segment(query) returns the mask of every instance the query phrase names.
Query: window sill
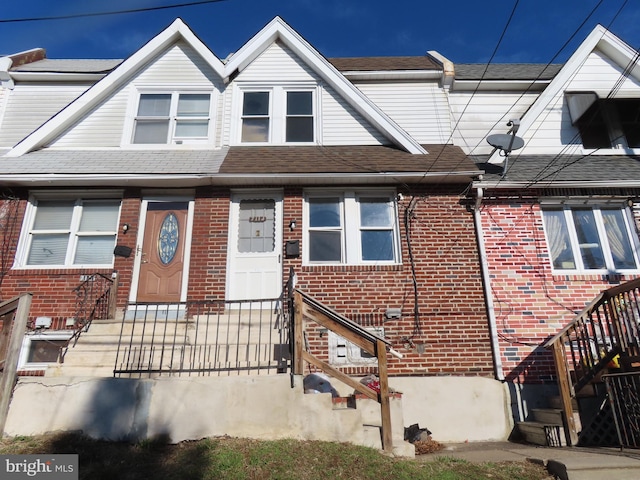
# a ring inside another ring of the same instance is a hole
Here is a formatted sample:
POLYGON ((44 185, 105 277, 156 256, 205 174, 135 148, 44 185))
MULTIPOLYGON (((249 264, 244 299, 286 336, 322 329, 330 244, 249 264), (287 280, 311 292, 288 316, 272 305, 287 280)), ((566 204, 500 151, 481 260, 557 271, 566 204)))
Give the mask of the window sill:
POLYGON ((585 271, 575 272, 577 271, 567 272, 556 271, 551 273, 554 281, 592 281, 598 279, 604 282, 617 282, 631 280, 638 277, 640 275, 640 271, 627 271, 618 273, 614 273, 599 271, 585 271))
POLYGON ((403 267, 402 264, 384 264, 370 265, 362 264, 364 265, 340 264, 308 264, 302 266, 302 272, 321 272, 334 271, 338 272, 345 271, 402 271, 403 267))

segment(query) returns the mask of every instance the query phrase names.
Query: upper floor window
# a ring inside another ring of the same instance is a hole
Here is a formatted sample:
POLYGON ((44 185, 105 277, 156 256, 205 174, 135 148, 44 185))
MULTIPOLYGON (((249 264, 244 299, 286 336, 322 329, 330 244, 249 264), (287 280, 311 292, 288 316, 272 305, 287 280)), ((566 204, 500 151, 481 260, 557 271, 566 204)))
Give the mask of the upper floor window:
POLYGON ((625 208, 610 206, 582 206, 545 207, 542 211, 550 256, 554 269, 559 270, 586 271, 604 271, 613 272, 623 270, 638 270, 638 240, 625 208))
POLYGON ((305 230, 306 239, 305 260, 310 263, 360 264, 395 263, 399 262, 398 241, 398 229, 395 202, 393 194, 345 191, 334 194, 308 194, 306 199, 305 230))
POLYGON ((30 202, 21 239, 21 245, 16 260, 17 266, 37 267, 74 267, 78 266, 109 267, 113 266, 113 258, 121 201, 117 199, 78 199, 61 198, 57 199, 35 199, 30 202))
POLYGON ((140 95, 134 125, 132 144, 160 144, 205 141, 209 138, 211 98, 210 93, 144 93, 140 95))
POLYGON ((640 148, 640 98, 615 98, 601 99, 593 92, 568 94, 569 108, 574 125, 578 128, 584 148, 591 149, 606 149, 615 148, 619 146, 623 148, 640 148))
POLYGON ((316 137, 315 103, 313 90, 286 89, 281 87, 275 87, 270 89, 258 90, 242 90, 240 143, 270 143, 274 144, 293 143, 310 143, 315 141, 316 137))

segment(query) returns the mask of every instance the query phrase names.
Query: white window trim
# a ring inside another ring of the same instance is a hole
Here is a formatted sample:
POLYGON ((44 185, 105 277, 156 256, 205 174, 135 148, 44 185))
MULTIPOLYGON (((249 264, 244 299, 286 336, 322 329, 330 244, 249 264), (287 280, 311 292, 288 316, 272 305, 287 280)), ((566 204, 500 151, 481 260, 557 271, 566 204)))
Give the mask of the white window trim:
MULTIPOLYGON (((120 216, 122 212, 122 191, 108 191, 96 190, 91 192, 85 191, 51 192, 41 192, 35 191, 30 194, 22 224, 20 236, 12 269, 24 270, 69 269, 91 268, 102 269, 114 268, 114 259, 108 264, 75 264, 67 263, 59 265, 26 265, 32 238, 31 231, 37 210, 37 201, 42 200, 72 200, 76 202, 76 207, 79 200, 116 200, 120 201, 120 206, 116 223, 116 228, 113 232, 116 237, 116 242, 118 235, 118 226, 120 222, 120 216)), ((74 214, 71 231, 77 231, 79 220, 74 214)), ((100 232, 107 235, 107 232, 100 232)))
POLYGON ((321 132, 321 118, 320 105, 321 89, 316 83, 294 83, 277 85, 249 84, 236 84, 234 86, 232 115, 231 122, 231 136, 233 145, 254 146, 274 145, 301 146, 313 145, 322 143, 321 132), (312 109, 314 140, 309 142, 286 142, 286 108, 287 92, 293 91, 312 92, 312 109), (269 92, 269 136, 267 142, 242 142, 243 101, 245 92, 269 92))
POLYGON ((549 234, 544 217, 545 207, 540 210, 550 266, 554 274, 569 275, 599 275, 615 273, 620 274, 640 274, 640 240, 636 231, 633 216, 628 207, 620 201, 613 201, 609 200, 602 202, 591 201, 582 199, 573 199, 565 201, 545 201, 540 203, 549 210, 561 208, 564 214, 576 266, 576 269, 559 269, 554 266, 549 245, 549 234), (580 253, 580 247, 571 210, 579 207, 592 208, 605 262, 611 268, 597 269, 590 269, 584 268, 582 257, 580 253), (634 269, 615 269, 611 252, 601 214, 601 209, 617 209, 622 211, 628 237, 631 243, 631 247, 635 262, 639 267, 634 269))
MULTIPOLYGON (((328 331, 328 345, 329 363, 333 365, 342 366, 371 366, 379 364, 376 356, 368 357, 362 357, 362 348, 345 339, 333 331, 328 331)), ((366 330, 384 339, 384 327, 367 327, 366 330)))
POLYGON ((151 150, 180 149, 208 149, 215 145, 216 119, 218 95, 216 95, 217 90, 212 86, 200 86, 186 85, 169 88, 158 86, 141 86, 133 88, 129 96, 121 143, 121 147, 130 149, 151 150), (172 94, 172 107, 169 118, 170 124, 170 137, 166 143, 148 144, 139 144, 133 143, 138 108, 140 97, 144 94, 172 94), (171 124, 175 125, 175 117, 173 107, 177 105, 178 94, 210 94, 209 124, 207 138, 190 138, 174 137, 171 124))
POLYGON ((303 216, 303 245, 309 246, 309 212, 308 199, 313 198, 340 198, 341 233, 341 262, 313 262, 309 260, 309 247, 303 249, 303 265, 310 265, 399 265, 401 261, 399 226, 397 209, 396 192, 389 190, 324 190, 308 190, 304 193, 303 216), (370 198, 373 197, 387 197, 392 204, 392 221, 393 249, 394 259, 387 261, 370 261, 362 260, 362 252, 360 234, 361 230, 360 219, 360 198, 370 198))
POLYGON ((20 352, 18 366, 18 370, 32 371, 33 370, 43 370, 55 365, 60 365, 56 362, 27 362, 28 357, 32 341, 43 340, 68 340, 73 336, 73 331, 69 330, 65 330, 63 331, 53 331, 30 333, 24 336, 20 352))

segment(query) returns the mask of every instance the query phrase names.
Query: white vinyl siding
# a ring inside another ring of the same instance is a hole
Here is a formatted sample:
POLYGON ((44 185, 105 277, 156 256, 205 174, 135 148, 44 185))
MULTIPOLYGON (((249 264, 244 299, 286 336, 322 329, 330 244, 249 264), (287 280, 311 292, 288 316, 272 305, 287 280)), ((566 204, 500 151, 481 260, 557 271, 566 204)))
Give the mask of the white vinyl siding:
POLYGON ((486 138, 490 133, 506 133, 508 129, 506 123, 513 118, 520 118, 524 113, 537 98, 537 94, 527 94, 520 98, 521 92, 465 92, 461 93, 451 92, 449 99, 453 116, 452 121, 457 127, 455 131, 453 143, 459 146, 468 154, 486 154, 492 152, 492 147, 487 143, 486 138))
MULTIPOLYGON (((320 86, 320 100, 318 112, 319 136, 323 145, 377 145, 390 143, 383 135, 349 105, 330 87, 289 49, 276 43, 269 46, 264 52, 242 71, 234 81, 243 85, 260 84, 265 85, 282 84, 283 80, 291 84, 300 83, 307 85, 311 83, 320 86)), ((231 103, 229 97, 225 106, 225 114, 231 110, 231 103)), ((240 121, 237 117, 234 124, 240 121)), ((231 89, 226 89, 228 94, 231 89)))
POLYGON ((373 126, 349 105, 331 88, 325 87, 322 93, 322 136, 324 145, 378 145, 391 143, 373 126))
POLYGON ((357 87, 364 93, 399 125, 421 144, 440 144, 448 142, 451 131, 450 109, 446 95, 437 82, 419 82, 388 82, 384 83, 364 82, 358 83, 357 87))
MULTIPOLYGON (((592 52, 574 75, 561 88, 558 94, 553 98, 527 131, 522 134, 525 141, 525 147, 513 154, 515 158, 521 154, 556 154, 560 152, 567 155, 582 155, 586 152, 593 154, 610 154, 620 150, 612 149, 588 150, 583 148, 581 139, 577 127, 572 124, 565 97, 565 92, 596 92, 600 98, 606 98, 616 84, 622 77, 622 68, 613 62, 602 52, 596 50, 592 52)), ((617 90, 616 98, 638 98, 640 94, 636 81, 626 78, 617 90)))
POLYGON ((314 72, 298 57, 289 49, 278 43, 273 43, 252 62, 237 76, 236 80, 240 82, 265 82, 274 81, 281 82, 285 80, 288 82, 316 82, 318 79, 314 72))
POLYGON ((4 98, 5 109, 0 128, 0 147, 11 147, 24 138, 85 91, 90 86, 86 84, 62 85, 39 85, 19 84, 12 90, 4 90, 5 100, 4 98))
MULTIPOLYGON (((193 49, 182 42, 178 42, 139 71, 128 84, 107 99, 58 138, 51 145, 57 147, 117 147, 128 143, 131 137, 131 132, 126 121, 132 98, 137 98, 139 88, 169 88, 173 90, 185 87, 212 91, 211 101, 217 105, 219 95, 214 92, 222 90, 221 79, 193 49)), ((134 108, 130 115, 136 114, 134 108)), ((218 123, 214 118, 214 126, 218 123)))

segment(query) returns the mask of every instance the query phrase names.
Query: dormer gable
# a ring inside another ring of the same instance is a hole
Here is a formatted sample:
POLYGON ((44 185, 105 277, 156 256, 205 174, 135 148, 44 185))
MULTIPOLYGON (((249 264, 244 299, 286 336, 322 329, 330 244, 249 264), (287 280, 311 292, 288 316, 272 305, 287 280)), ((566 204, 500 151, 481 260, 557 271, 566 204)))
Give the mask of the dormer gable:
MULTIPOLYGON (((637 63, 637 51, 599 24, 586 38, 520 120, 520 125, 517 135, 524 139, 526 145, 520 150, 512 152, 512 156, 539 154, 555 154, 606 155, 626 153, 640 153, 640 137, 634 133, 640 126, 640 67, 637 63)), ((503 159, 495 152, 490 161, 499 163, 503 159)))
MULTIPOLYGON (((218 77, 220 89, 224 89, 267 50, 275 44, 281 45, 296 56, 315 77, 329 88, 350 111, 354 112, 374 131, 376 136, 410 153, 426 153, 423 147, 350 82, 331 64, 280 18, 276 17, 224 63, 209 50, 179 18, 82 95, 16 145, 6 156, 15 157, 57 142, 64 146, 64 137, 70 128, 88 116, 103 102, 125 88, 144 66, 160 58, 170 49, 182 45, 195 52, 218 77)), ((170 89, 168 85, 155 85, 151 82, 135 94, 129 95, 127 113, 120 147, 134 147, 141 138, 154 142, 165 133, 165 124, 170 123, 166 143, 175 145, 185 141, 180 135, 173 135, 180 123, 187 126, 188 136, 197 131, 196 137, 211 148, 210 138, 203 134, 205 128, 212 129, 211 122, 204 126, 206 113, 212 118, 214 105, 218 100, 212 97, 206 98, 207 92, 192 86, 178 85, 170 89), (194 119, 181 118, 181 104, 188 104, 196 110, 194 119), (139 125, 146 130, 145 134, 137 136, 139 125), (208 113, 204 109, 208 100, 210 109, 208 113)), ((309 108, 310 102, 309 91, 304 89, 286 95, 296 104, 294 122, 305 132, 299 133, 306 144, 308 138, 309 108)), ((224 131, 217 133, 221 140, 217 147, 228 144, 224 131)), ((220 103, 219 108, 224 109, 229 107, 220 103)))

